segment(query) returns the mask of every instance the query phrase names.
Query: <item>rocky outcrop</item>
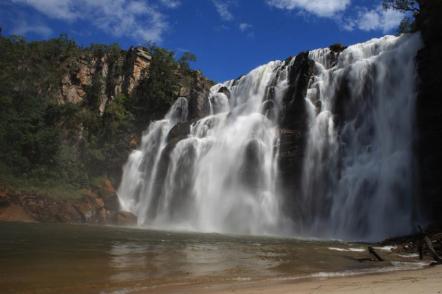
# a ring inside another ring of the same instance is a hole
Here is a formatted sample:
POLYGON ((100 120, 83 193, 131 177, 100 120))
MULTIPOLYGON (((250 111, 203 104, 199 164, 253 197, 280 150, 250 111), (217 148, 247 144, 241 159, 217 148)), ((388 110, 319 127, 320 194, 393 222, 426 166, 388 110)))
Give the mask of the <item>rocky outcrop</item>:
MULTIPOLYGON (((59 90, 56 99, 60 104, 67 103, 73 103, 77 104, 83 102, 86 98, 89 91, 94 91, 93 95, 97 95, 99 100, 98 107, 99 111, 103 113, 108 103, 121 94, 130 97, 135 94, 137 88, 143 80, 149 78, 149 71, 152 61, 152 57, 147 49, 143 47, 135 47, 125 51, 121 51, 117 53, 104 53, 100 56, 84 54, 77 58, 72 58, 68 60, 64 66, 67 69, 61 80, 59 90)), ((178 72, 180 84, 180 91, 175 95, 189 98, 189 115, 193 118, 201 118, 208 114, 208 109, 207 98, 209 90, 213 83, 204 77, 200 71, 192 71, 190 76, 178 72)))
POLYGON ((138 224, 137 223, 137 217, 131 213, 129 212, 121 211, 114 214, 112 219, 112 223, 116 225, 126 226, 130 226, 138 224))
POLYGON ((0 221, 27 222, 62 223, 112 224, 121 225, 129 225, 136 224, 136 216, 128 212, 123 212, 119 211, 118 198, 114 189, 110 186, 108 181, 104 181, 100 187, 82 191, 82 198, 71 200, 64 200, 56 195, 48 196, 32 192, 20 192, 2 188, 0 192, 0 221))
POLYGON ((152 58, 147 51, 147 50, 141 47, 137 47, 130 50, 128 54, 128 66, 127 77, 125 77, 125 92, 128 96, 132 95, 135 88, 139 85, 140 81, 148 77, 150 65, 152 60, 152 58))
POLYGON ((118 54, 105 53, 101 56, 87 55, 83 55, 78 58, 70 59, 67 66, 67 72, 62 79, 59 93, 57 99, 59 103, 81 103, 86 97, 87 93, 93 86, 99 97, 99 111, 103 112, 107 103, 119 95, 124 94, 130 97, 141 80, 147 78, 152 58, 146 48, 140 47, 135 47, 126 52, 121 50, 118 54))
POLYGON ((201 72, 195 71, 192 75, 189 85, 183 85, 182 89, 189 88, 188 95, 183 95, 183 97, 187 97, 189 102, 189 119, 199 119, 204 117, 208 115, 210 111, 207 97, 209 96, 209 92, 214 83, 203 76, 201 72))
POLYGON ((78 67, 75 71, 65 75, 62 79, 61 84, 60 93, 58 99, 59 103, 66 102, 74 103, 78 103, 82 101, 85 97, 86 93, 85 89, 92 84, 92 80, 93 74, 91 66, 84 60, 80 60, 78 63, 78 67))
POLYGON ((9 194, 4 191, 0 192, 0 221, 13 222, 36 222, 34 218, 20 205, 12 201, 11 200, 9 194))
POLYGON ((314 66, 314 62, 308 57, 308 52, 298 54, 289 70, 289 88, 283 100, 283 109, 279 124, 281 129, 280 134, 279 159, 280 179, 281 183, 279 186, 286 190, 281 192, 286 195, 287 202, 284 206, 287 211, 293 211, 294 208, 299 207, 296 203, 297 200, 295 196, 300 194, 299 192, 305 147, 307 136, 307 115, 305 102, 305 98, 310 80, 313 74, 314 66))
POLYGON ((416 143, 418 157, 417 162, 419 166, 419 173, 420 187, 416 194, 419 195, 417 201, 422 206, 424 215, 429 215, 428 222, 442 227, 442 109, 442 101, 441 97, 442 89, 442 60, 441 56, 442 48, 442 1, 421 1, 422 9, 421 13, 417 19, 417 27, 421 32, 425 46, 419 53, 417 58, 418 70, 420 81, 418 92, 417 107, 417 119, 418 137, 416 143))
POLYGON ((167 137, 167 143, 170 144, 176 145, 177 142, 186 138, 190 133, 191 122, 183 122, 175 125, 170 131, 167 137))

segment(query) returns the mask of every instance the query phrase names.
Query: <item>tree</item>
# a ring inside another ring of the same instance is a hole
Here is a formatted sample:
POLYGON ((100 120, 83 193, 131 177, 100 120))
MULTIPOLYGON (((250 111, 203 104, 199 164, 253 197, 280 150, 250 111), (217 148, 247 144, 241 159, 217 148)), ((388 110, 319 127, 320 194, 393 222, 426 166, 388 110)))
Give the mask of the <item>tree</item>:
POLYGON ((410 12, 416 15, 420 13, 420 7, 421 5, 420 0, 384 0, 383 3, 383 8, 386 9, 392 9, 401 11, 407 13, 405 12, 410 12))
POLYGON ((150 121, 162 118, 179 95, 182 81, 191 79, 193 74, 187 63, 197 60, 194 55, 187 52, 177 61, 173 52, 158 47, 152 44, 148 47, 152 60, 146 74, 130 97, 118 95, 109 99, 104 110, 99 108, 102 97, 109 97, 108 89, 113 89, 127 71, 124 59, 128 54, 117 45, 106 45, 94 44, 84 48, 80 47, 66 35, 61 35, 57 38, 44 41, 29 41, 19 36, 0 37, 0 182, 11 175, 15 179, 24 179, 30 184, 49 182, 76 187, 85 187, 92 182, 93 178, 105 175, 117 179, 130 151, 130 142, 134 135, 145 129, 150 121), (95 68, 91 86, 84 88, 86 95, 82 103, 59 103, 59 92, 63 78, 68 74, 74 77, 83 61, 95 68), (106 78, 102 69, 105 64, 108 70, 106 78))
POLYGON ((193 53, 189 52, 184 52, 182 56, 179 58, 178 62, 181 66, 181 67, 185 69, 190 70, 190 66, 189 63, 191 62, 195 62, 197 59, 195 55, 193 53))
POLYGON ((179 91, 178 74, 178 64, 174 57, 173 52, 154 46, 150 46, 149 51, 152 57, 152 62, 149 70, 149 74, 147 79, 141 81, 134 98, 129 101, 129 110, 134 114, 136 122, 137 128, 144 129, 148 125, 149 121, 162 118, 178 96, 179 91))
POLYGON ((416 19, 419 15, 421 11, 421 0, 383 0, 383 8, 386 10, 391 10, 389 9, 397 10, 404 13, 405 15, 401 22, 399 26, 399 33, 410 33, 416 31, 416 19))

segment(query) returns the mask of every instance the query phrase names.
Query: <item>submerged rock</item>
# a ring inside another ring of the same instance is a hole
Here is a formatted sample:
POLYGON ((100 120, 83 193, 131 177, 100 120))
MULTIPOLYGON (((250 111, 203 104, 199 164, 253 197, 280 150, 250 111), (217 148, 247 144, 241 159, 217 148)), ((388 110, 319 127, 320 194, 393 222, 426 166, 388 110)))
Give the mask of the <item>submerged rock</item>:
POLYGON ((119 212, 118 212, 113 215, 112 222, 117 225, 128 226, 137 224, 137 217, 133 214, 129 212, 125 211, 121 211, 119 212))

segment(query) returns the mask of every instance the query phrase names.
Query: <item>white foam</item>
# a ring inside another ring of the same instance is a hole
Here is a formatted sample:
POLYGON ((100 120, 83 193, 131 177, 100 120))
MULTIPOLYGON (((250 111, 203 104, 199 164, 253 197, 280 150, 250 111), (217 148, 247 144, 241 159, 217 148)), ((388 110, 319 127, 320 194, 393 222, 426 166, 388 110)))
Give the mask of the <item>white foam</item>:
POLYGON ((333 247, 329 247, 328 249, 333 251, 346 252, 362 252, 366 251, 365 249, 361 248, 341 248, 333 247))
POLYGON ((419 257, 419 254, 398 254, 398 256, 405 258, 415 258, 419 257))
POLYGON ((398 246, 385 246, 381 247, 374 247, 374 249, 384 251, 390 252, 398 248, 396 247, 398 246))

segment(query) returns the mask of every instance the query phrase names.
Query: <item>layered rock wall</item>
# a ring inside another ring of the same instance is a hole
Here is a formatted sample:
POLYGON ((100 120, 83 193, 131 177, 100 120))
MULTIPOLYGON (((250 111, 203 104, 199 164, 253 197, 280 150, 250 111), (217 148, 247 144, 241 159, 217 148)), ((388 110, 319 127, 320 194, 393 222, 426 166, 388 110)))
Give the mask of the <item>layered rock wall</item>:
MULTIPOLYGON (((152 57, 147 49, 143 47, 135 47, 125 51, 120 51, 118 55, 112 54, 105 54, 100 57, 89 55, 83 55, 78 58, 71 59, 67 63, 67 72, 62 77, 56 99, 60 104, 67 103, 73 103, 77 104, 83 102, 92 86, 98 87, 99 101, 98 109, 102 114, 106 107, 106 105, 119 95, 126 95, 128 98, 134 95, 138 86, 141 82, 149 77, 149 72, 152 62, 152 57)), ((180 84, 180 89, 176 94, 177 97, 182 96, 189 99, 190 107, 190 116, 193 118, 200 118, 208 114, 208 107, 206 102, 209 90, 213 83, 204 77, 200 71, 193 71, 189 77, 178 72, 178 76, 180 84)))

